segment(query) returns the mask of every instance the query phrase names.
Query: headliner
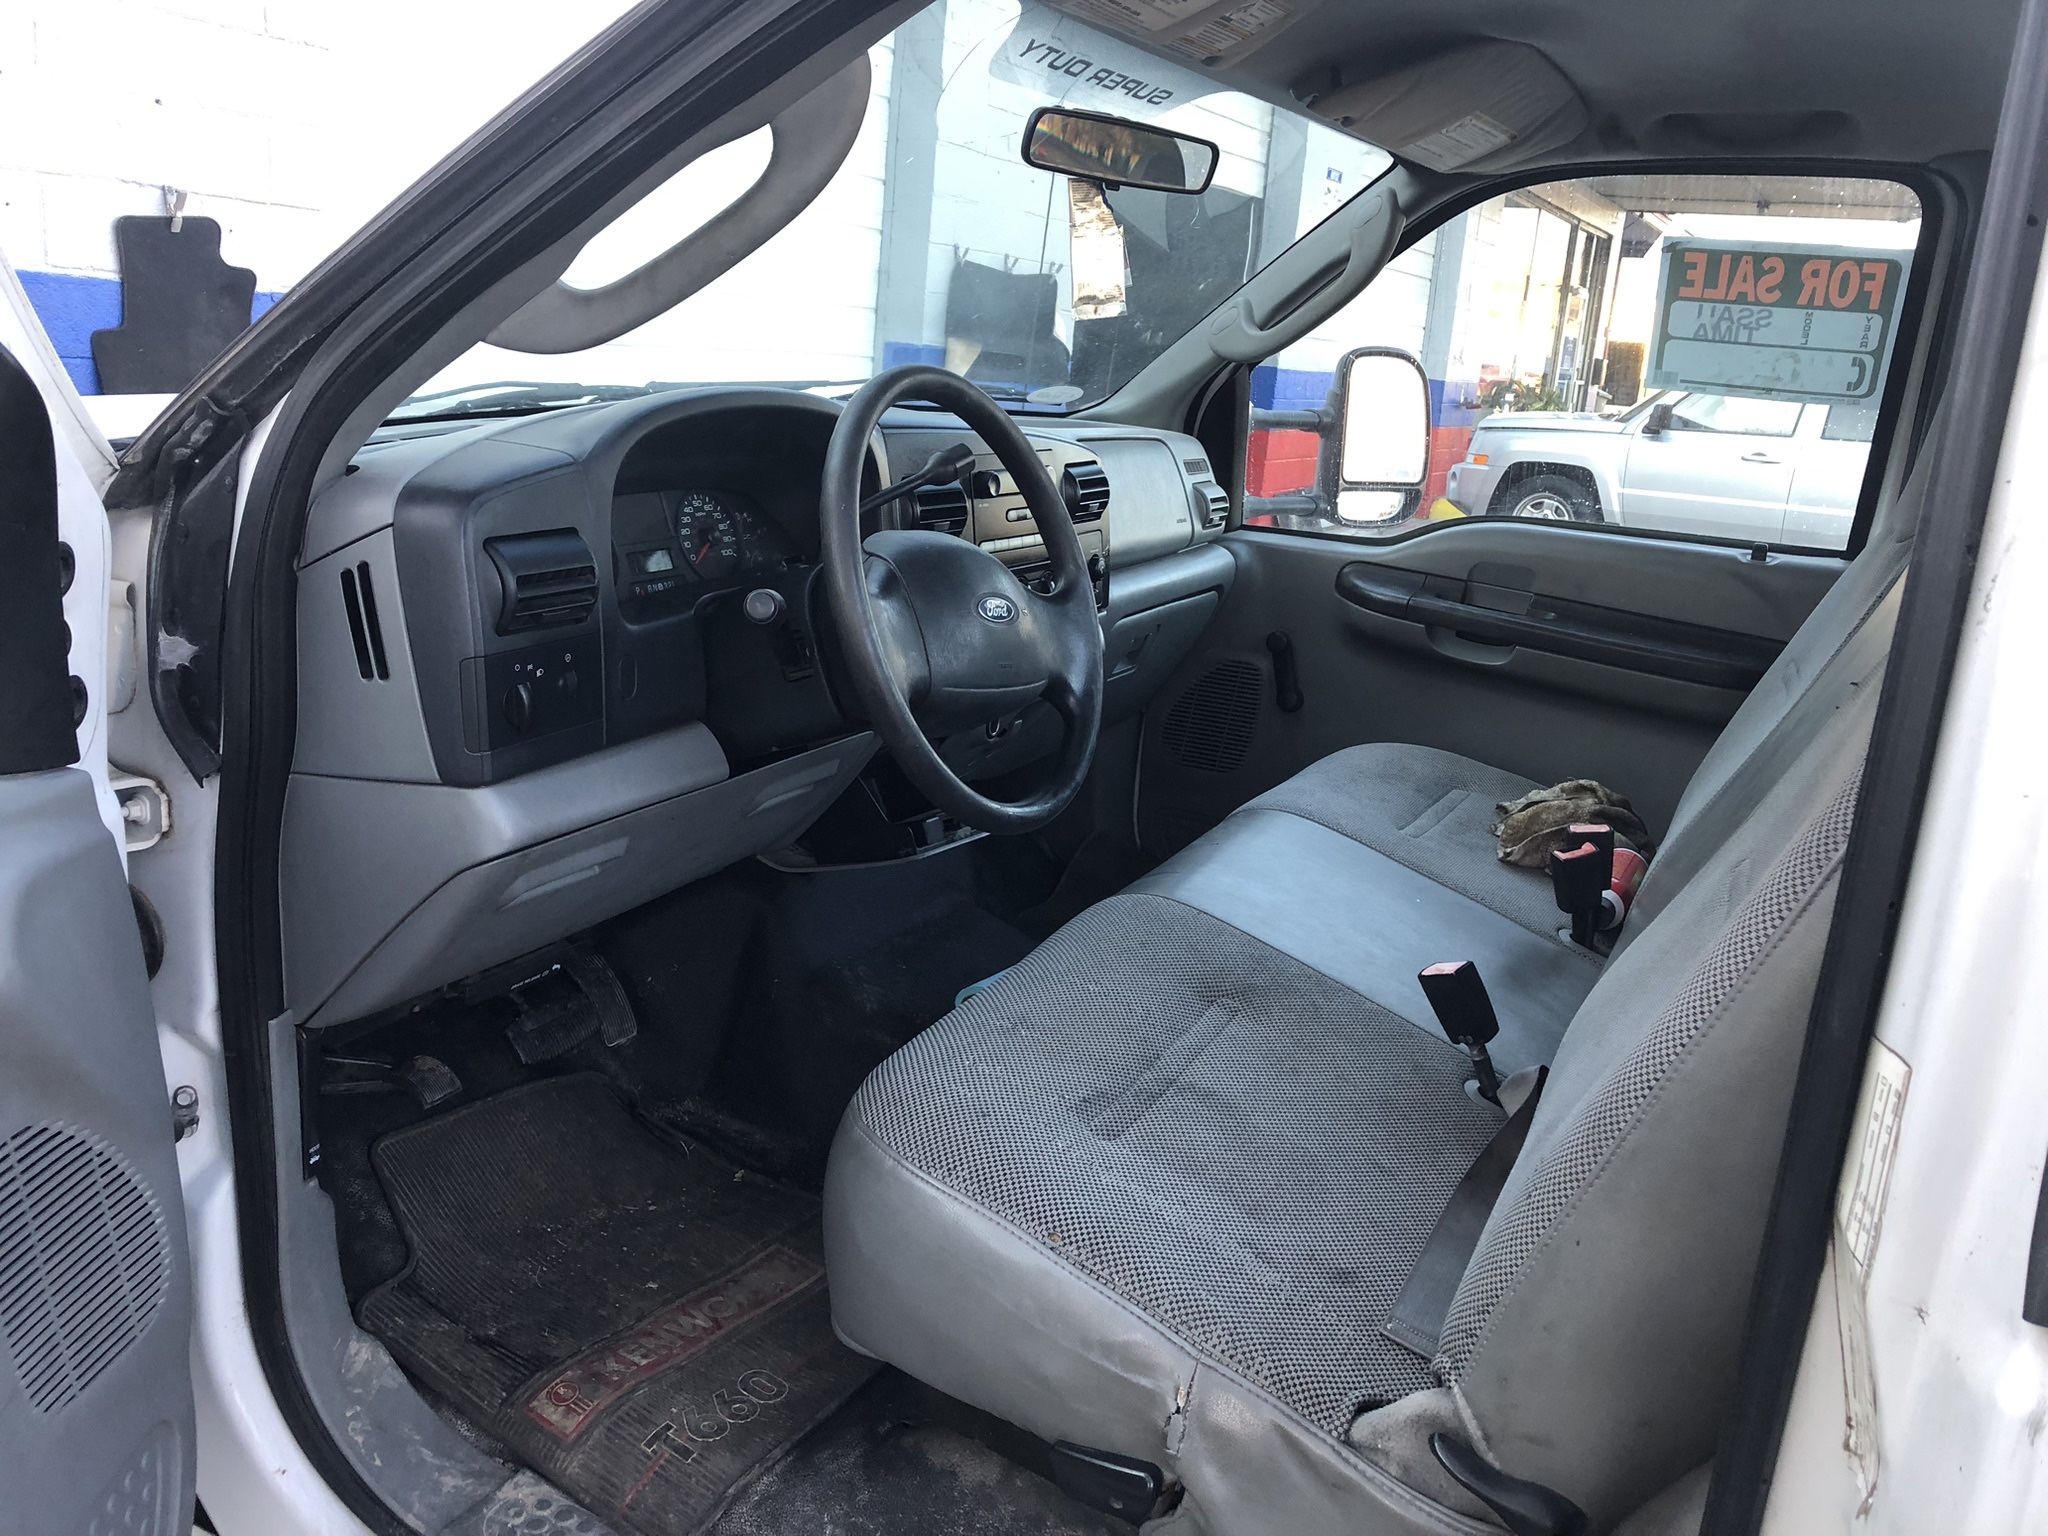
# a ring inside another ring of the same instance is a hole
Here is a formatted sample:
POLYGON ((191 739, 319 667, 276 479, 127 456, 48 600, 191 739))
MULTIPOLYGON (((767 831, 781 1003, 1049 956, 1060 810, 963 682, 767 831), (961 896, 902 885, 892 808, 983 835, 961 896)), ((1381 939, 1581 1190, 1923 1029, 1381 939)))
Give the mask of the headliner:
POLYGON ((1238 88, 1282 102, 1364 80, 1470 42, 1495 38, 1525 43, 1545 54, 1577 87, 1590 112, 1590 125, 1572 144, 1531 160, 1531 164, 1597 158, 1812 155, 1913 162, 1990 148, 2012 49, 2017 0, 1635 0, 1627 5, 1550 0, 1303 0, 1300 17, 1236 66, 1211 71, 1238 88))

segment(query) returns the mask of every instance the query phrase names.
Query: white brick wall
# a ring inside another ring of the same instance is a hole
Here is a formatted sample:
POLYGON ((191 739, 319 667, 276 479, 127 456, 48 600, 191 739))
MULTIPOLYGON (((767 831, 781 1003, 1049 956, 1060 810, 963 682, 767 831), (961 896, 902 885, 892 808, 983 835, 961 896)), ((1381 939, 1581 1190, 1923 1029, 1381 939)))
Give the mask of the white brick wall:
POLYGON ((187 191, 186 212, 222 222, 224 258, 255 270, 259 290, 282 291, 455 143, 628 6, 628 0, 502 0, 486 9, 438 0, 121 0, 17 0, 0 15, 0 246, 20 270, 115 277, 112 220, 120 215, 164 213, 164 185, 187 191))
MULTIPOLYGON (((185 213, 220 221, 224 259, 255 271, 259 293, 282 292, 462 139, 630 6, 624 0, 79 0, 17 0, 0 8, 0 248, 20 272, 87 286, 101 307, 58 344, 77 377, 90 368, 87 329, 112 322, 115 218, 166 213, 165 186, 185 192, 185 213)), ((533 357, 478 348, 435 383, 546 377, 632 382, 652 379, 859 378, 873 370, 893 51, 887 42, 874 51, 875 87, 864 128, 842 172, 812 208, 732 274, 593 357, 533 357)), ((961 189, 934 208, 925 271, 925 340, 939 338, 955 252, 1059 262, 1066 287, 1066 213, 1057 182, 1021 164, 1016 151, 1024 119, 1052 87, 990 76, 990 61, 1018 20, 1018 0, 950 0, 940 115, 939 184, 961 189)), ((742 145, 686 171, 594 247, 576 271, 588 282, 623 273, 720 207, 753 178, 762 147, 742 145)), ((1192 98, 1206 87, 1196 75, 1159 64, 1181 92, 1165 120, 1223 145, 1218 185, 1262 194, 1271 109, 1258 101, 1192 98)), ((1370 153, 1318 129, 1330 144, 1308 173, 1370 153)))

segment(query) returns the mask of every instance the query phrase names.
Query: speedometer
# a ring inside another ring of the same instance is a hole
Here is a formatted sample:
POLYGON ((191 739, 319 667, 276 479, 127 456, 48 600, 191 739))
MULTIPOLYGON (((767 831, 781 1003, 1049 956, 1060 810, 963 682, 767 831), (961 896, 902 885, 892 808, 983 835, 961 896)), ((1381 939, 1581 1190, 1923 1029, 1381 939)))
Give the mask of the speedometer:
POLYGON ((700 577, 709 580, 721 579, 740 569, 745 559, 744 532, 737 512, 708 491, 681 494, 676 503, 676 527, 685 557, 700 577))

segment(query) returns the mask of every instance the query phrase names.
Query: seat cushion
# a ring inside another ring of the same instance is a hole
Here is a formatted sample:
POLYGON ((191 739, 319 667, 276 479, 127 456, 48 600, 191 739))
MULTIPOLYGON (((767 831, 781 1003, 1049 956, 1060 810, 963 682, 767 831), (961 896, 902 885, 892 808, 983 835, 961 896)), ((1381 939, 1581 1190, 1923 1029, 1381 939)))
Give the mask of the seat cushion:
POLYGON ((1171 1464, 1174 1417, 1204 1367, 1334 1449, 1358 1411, 1430 1385, 1428 1365, 1378 1333, 1450 1191, 1502 1119, 1498 1109, 1467 1094, 1462 1055, 1315 969, 1204 913, 1154 894, 1125 894, 1085 912, 998 981, 882 1064, 850 1105, 834 1151, 825 1207, 835 1319, 847 1342, 1029 1429, 1171 1464))
POLYGON ((1508 865, 1497 857, 1495 806, 1541 787, 1531 780, 1447 751, 1405 743, 1368 743, 1328 755, 1249 803, 1250 807, 1282 810, 1318 823, 1360 843, 1558 945, 1569 948, 1547 877, 1539 872, 1508 865))
POLYGON ((1495 1001, 1502 1030, 1489 1049, 1503 1073, 1549 1062, 1573 1014, 1602 971, 1602 959, 1591 951, 1538 934, 1438 881, 1318 822, 1260 801, 1238 812, 1131 888, 1184 902, 1303 962, 1439 1040, 1442 1035, 1417 979, 1422 967, 1450 959, 1476 962, 1495 1001))

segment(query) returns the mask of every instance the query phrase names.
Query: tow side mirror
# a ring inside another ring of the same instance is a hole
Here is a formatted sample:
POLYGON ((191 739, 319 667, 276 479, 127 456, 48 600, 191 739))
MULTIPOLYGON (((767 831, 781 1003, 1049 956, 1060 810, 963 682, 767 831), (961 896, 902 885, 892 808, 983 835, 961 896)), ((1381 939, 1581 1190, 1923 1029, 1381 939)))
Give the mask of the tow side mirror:
POLYGON ((1395 348, 1367 347, 1348 352, 1340 362, 1336 377, 1339 442, 1334 475, 1325 462, 1323 490, 1341 522, 1381 523, 1412 515, 1420 503, 1428 471, 1432 418, 1427 377, 1415 356, 1395 348))
POLYGON ((1661 435, 1673 428, 1674 407, 1669 401, 1660 401, 1653 404, 1646 416, 1641 431, 1641 436, 1652 437, 1661 435))

